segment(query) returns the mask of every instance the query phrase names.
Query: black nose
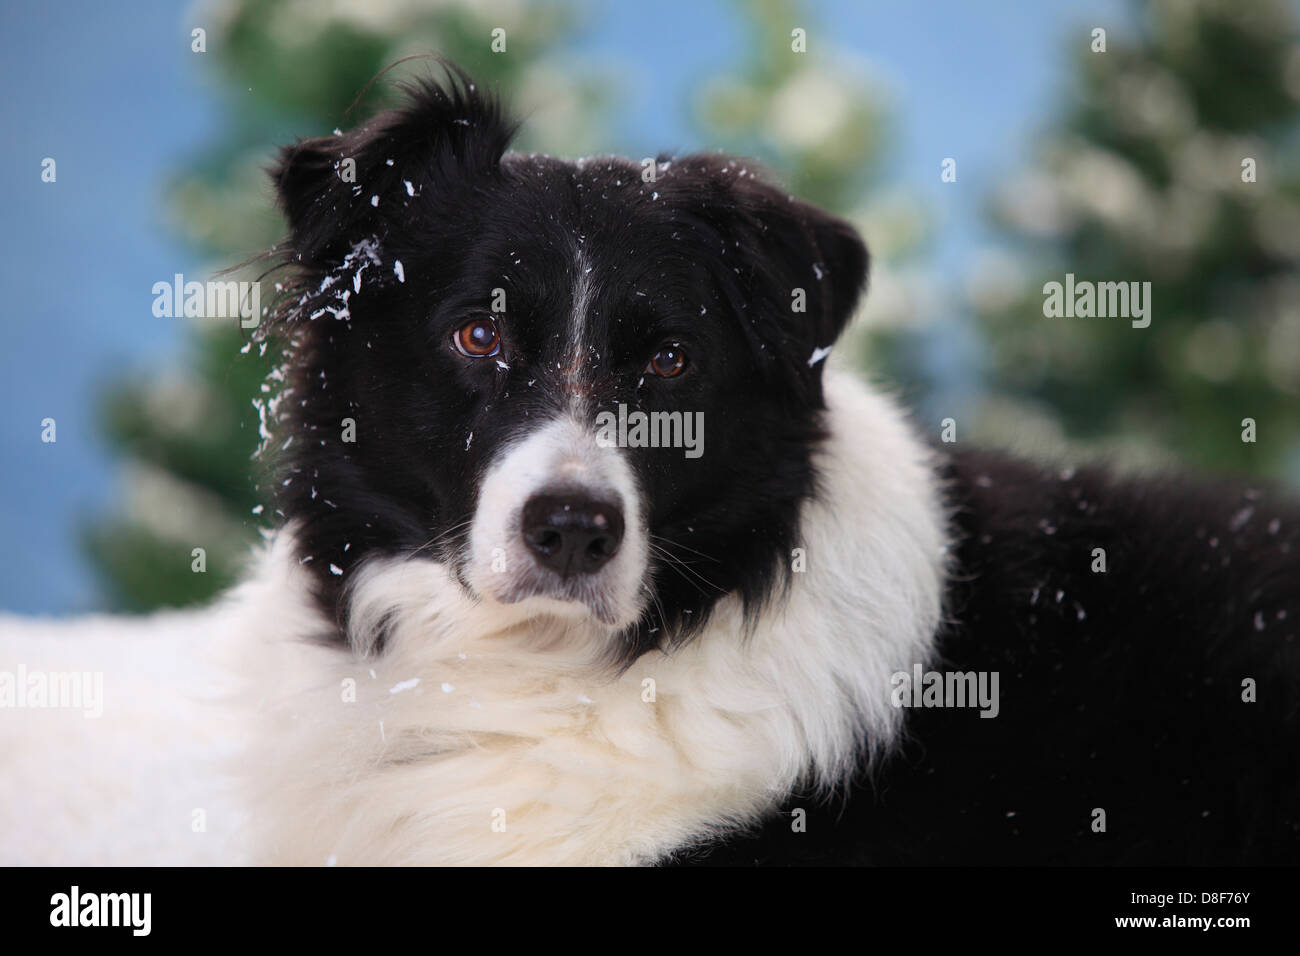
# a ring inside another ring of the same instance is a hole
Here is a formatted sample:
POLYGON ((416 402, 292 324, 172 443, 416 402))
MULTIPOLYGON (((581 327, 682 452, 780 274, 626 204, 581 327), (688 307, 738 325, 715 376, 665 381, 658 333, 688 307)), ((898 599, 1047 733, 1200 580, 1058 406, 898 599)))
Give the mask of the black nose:
POLYGON ((624 527, 620 506, 596 499, 584 492, 568 493, 546 493, 535 495, 526 502, 522 514, 522 534, 536 561, 540 564, 564 576, 597 572, 617 553, 623 534, 624 527))

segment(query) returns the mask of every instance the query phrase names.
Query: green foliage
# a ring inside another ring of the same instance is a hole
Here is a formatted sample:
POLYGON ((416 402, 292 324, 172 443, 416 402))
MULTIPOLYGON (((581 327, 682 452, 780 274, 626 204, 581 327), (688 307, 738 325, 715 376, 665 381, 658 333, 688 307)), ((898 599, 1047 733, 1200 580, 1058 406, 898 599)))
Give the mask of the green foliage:
POLYGON ((1011 404, 989 430, 1004 432, 1028 404, 1053 411, 1071 439, 1111 450, 1124 446, 1209 468, 1279 477, 1300 465, 1300 154, 1300 66, 1292 11, 1284 2, 1228 3, 1215 0, 1139 5, 1140 22, 1132 37, 1112 28, 1105 52, 1092 52, 1086 28, 1073 32, 1069 98, 1043 137, 1032 167, 1003 184, 993 204, 994 216, 1011 242, 1019 276, 971 303, 992 349, 989 379, 1011 404), (1134 329, 1122 318, 1045 318, 1043 283, 1062 280, 1068 271, 1083 281, 1151 281, 1153 305, 1150 328, 1134 329), (1240 441, 1244 417, 1258 422, 1259 438, 1253 445, 1240 441), (1257 163, 1257 182, 1244 182, 1242 161, 1249 157, 1257 163))
POLYGON ((203 601, 233 583, 256 532, 251 510, 259 504, 251 458, 258 444, 258 416, 251 402, 269 370, 269 363, 254 351, 241 355, 241 336, 237 327, 196 328, 192 361, 187 376, 160 382, 132 378, 118 383, 108 393, 102 407, 103 428, 111 443, 131 462, 124 477, 125 505, 115 514, 96 520, 84 532, 85 544, 118 609, 138 611, 203 601), (203 547, 207 555, 205 574, 192 571, 191 550, 203 547))
POLYGON ((888 129, 885 106, 873 93, 864 62, 834 42, 833 32, 810 16, 806 6, 786 0, 743 0, 735 4, 741 32, 747 39, 745 59, 705 85, 695 113, 711 144, 730 152, 761 159, 795 195, 828 209, 843 211, 854 208, 877 176, 888 129), (804 31, 803 53, 795 51, 795 29, 804 31))

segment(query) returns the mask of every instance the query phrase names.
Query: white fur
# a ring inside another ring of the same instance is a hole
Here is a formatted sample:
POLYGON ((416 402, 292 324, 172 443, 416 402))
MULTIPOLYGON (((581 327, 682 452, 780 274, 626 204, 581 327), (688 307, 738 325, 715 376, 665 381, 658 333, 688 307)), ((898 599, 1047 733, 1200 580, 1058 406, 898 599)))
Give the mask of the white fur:
POLYGON ((561 616, 587 616, 588 609, 614 628, 628 627, 638 619, 645 603, 642 585, 647 567, 648 541, 642 504, 631 469, 620 449, 600 447, 590 427, 585 427, 571 414, 567 412, 535 429, 525 440, 509 445, 484 475, 470 534, 470 560, 464 574, 475 593, 487 600, 513 604, 516 594, 558 586, 553 574, 537 568, 523 541, 519 519, 527 499, 549 487, 581 488, 597 498, 619 502, 625 527, 622 546, 604 569, 565 584, 586 601, 586 605, 539 596, 526 597, 517 611, 533 616, 546 611, 561 616))
MULTIPOLYGON (((254 579, 208 616, 220 645, 221 668, 246 682, 228 710, 242 722, 215 735, 249 745, 227 773, 242 789, 231 822, 246 814, 250 827, 231 837, 225 860, 301 864, 632 864, 649 862, 721 828, 747 822, 783 801, 800 778, 828 786, 842 782, 863 747, 879 752, 896 738, 901 714, 890 705, 890 674, 928 661, 940 615, 946 548, 945 525, 927 453, 891 403, 848 378, 827 374, 831 437, 820 460, 825 489, 802 516, 807 572, 796 574, 789 598, 769 608, 746 639, 735 603, 724 602, 704 633, 677 654, 648 653, 620 676, 591 665, 608 631, 586 619, 540 616, 526 604, 469 601, 444 567, 427 560, 372 562, 357 576, 351 627, 361 647, 384 619, 390 626, 385 651, 371 658, 303 640, 320 626, 285 534, 275 541, 254 579)), ((11 802, 0 804, 0 826, 30 831, 19 859, 0 841, 6 862, 42 862, 50 846, 81 846, 66 831, 55 839, 30 832, 48 821, 35 810, 20 820, 11 802)), ((64 738, 25 732, 27 760, 84 759, 63 749, 64 738)), ((129 713, 120 729, 128 748, 147 747, 152 729, 143 715, 129 713)), ((142 851, 136 839, 111 863, 167 862, 142 851)), ((70 798, 71 770, 41 792, 50 800, 70 798)), ((140 823, 103 812, 82 829, 140 823)), ((200 792, 225 792, 216 772, 199 783, 200 792)), ((0 669, 23 646, 0 642, 0 669)), ((182 717, 169 709, 159 717, 166 732, 182 717)), ((182 830, 171 860, 195 842, 182 830)), ((13 727, 13 712, 0 712, 0 734, 13 727)), ((0 757, 0 773, 13 774, 8 756, 0 757)))
MULTIPOLYGON (((571 386, 570 396, 576 400, 581 394, 581 389, 571 387, 578 383, 590 357, 586 333, 594 290, 594 284, 591 277, 592 267, 585 256, 579 251, 575 251, 574 264, 574 287, 573 302, 569 318, 568 337, 574 347, 564 376, 571 386)), ((581 401, 575 403, 578 407, 574 411, 580 411, 581 401)))

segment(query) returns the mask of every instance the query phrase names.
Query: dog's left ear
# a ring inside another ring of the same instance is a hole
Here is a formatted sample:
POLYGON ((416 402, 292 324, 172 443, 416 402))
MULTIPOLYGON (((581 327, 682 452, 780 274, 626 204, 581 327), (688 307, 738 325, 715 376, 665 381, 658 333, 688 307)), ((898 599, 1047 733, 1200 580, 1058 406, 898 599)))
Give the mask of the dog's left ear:
POLYGON ((683 206, 691 210, 696 233, 707 242, 720 244, 722 260, 730 266, 719 278, 738 314, 748 317, 746 329, 768 361, 786 364, 818 393, 823 359, 854 314, 867 280, 870 256, 862 239, 850 224, 792 196, 754 173, 754 165, 719 155, 695 155, 676 163, 684 195, 683 206))
POLYGON ((831 347, 854 314, 867 281, 870 257, 864 242, 852 225, 753 176, 732 184, 738 200, 738 210, 754 240, 754 253, 761 273, 756 276, 760 287, 766 289, 778 314, 784 313, 783 331, 788 343, 808 348, 810 359, 813 352, 831 347))
POLYGON ((815 207, 801 204, 814 236, 814 243, 820 254, 824 273, 820 281, 825 282, 826 303, 821 334, 825 336, 827 345, 836 340, 854 315, 867 284, 870 264, 869 252, 864 241, 855 228, 846 221, 823 212, 815 207))

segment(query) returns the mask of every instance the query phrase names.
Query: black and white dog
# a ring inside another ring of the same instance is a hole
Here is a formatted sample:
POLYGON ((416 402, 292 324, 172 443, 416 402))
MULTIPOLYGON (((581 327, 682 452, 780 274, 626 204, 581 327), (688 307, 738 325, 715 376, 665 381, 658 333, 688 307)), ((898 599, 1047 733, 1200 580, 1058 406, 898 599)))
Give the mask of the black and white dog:
POLYGON ((215 608, 133 624, 91 622, 80 640, 31 636, 55 625, 6 626, 0 665, 105 671, 104 716, 2 712, 7 786, 0 808, 9 859, 91 863, 214 860, 299 864, 994 863, 1300 863, 1300 508, 1263 489, 1114 479, 1094 470, 1050 470, 926 441, 891 400, 823 361, 858 304, 869 255, 850 225, 797 200, 727 156, 570 161, 506 152, 513 128, 495 101, 457 74, 411 88, 407 104, 352 131, 287 147, 273 176, 289 225, 290 288, 266 332, 286 348, 267 417, 281 521, 250 581, 215 608))

